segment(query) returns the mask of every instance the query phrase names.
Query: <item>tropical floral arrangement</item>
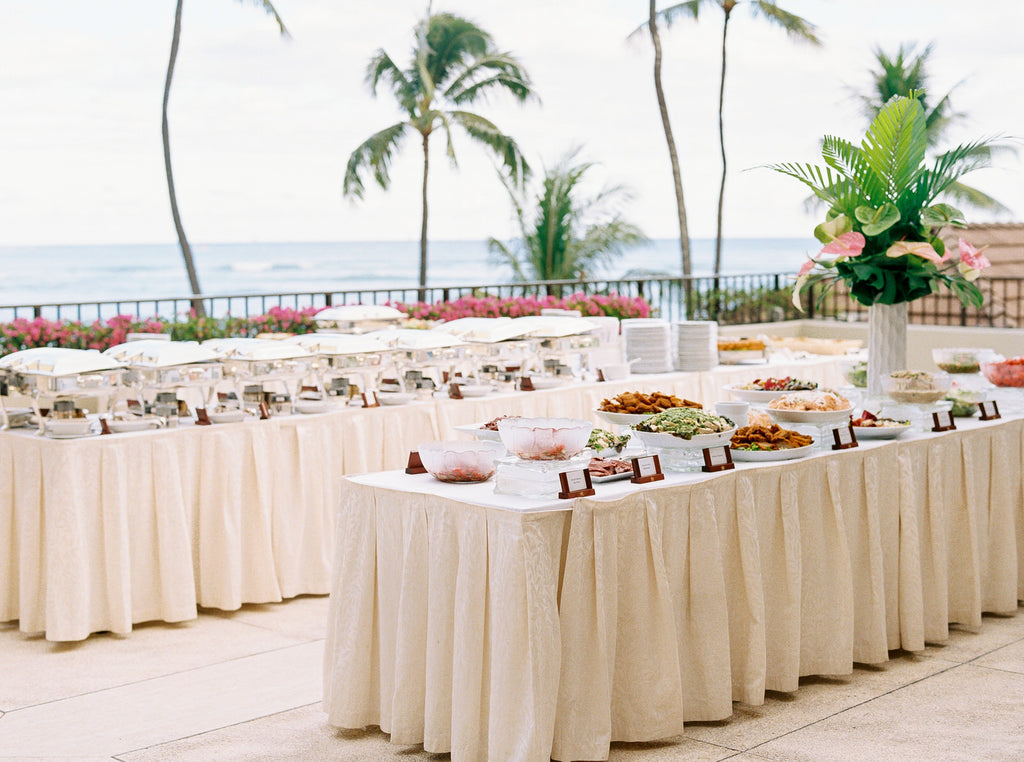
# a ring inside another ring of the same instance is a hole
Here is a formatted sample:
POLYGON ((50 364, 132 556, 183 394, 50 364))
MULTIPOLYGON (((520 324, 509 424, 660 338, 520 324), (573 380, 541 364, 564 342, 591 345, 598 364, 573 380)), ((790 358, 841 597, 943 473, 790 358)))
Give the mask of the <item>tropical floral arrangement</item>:
POLYGON ((451 301, 439 301, 433 304, 422 302, 407 304, 399 303, 392 305, 407 313, 411 318, 432 321, 446 321, 467 317, 516 317, 540 314, 542 309, 562 309, 579 310, 583 316, 611 316, 620 318, 638 318, 649 317, 651 313, 650 305, 643 298, 624 296, 614 293, 606 295, 588 295, 581 293, 575 293, 566 297, 544 296, 513 297, 483 296, 467 296, 451 301))
POLYGON ((964 213, 950 205, 935 200, 964 174, 988 165, 987 139, 964 144, 935 158, 930 167, 926 163, 927 140, 924 111, 917 92, 910 97, 897 96, 888 101, 872 122, 860 146, 832 135, 824 138, 821 152, 826 166, 790 163, 778 164, 768 167, 801 181, 829 206, 825 221, 816 227, 813 234, 825 246, 800 268, 793 293, 794 303, 801 309, 800 294, 810 283, 844 281, 852 298, 865 305, 882 304, 890 305, 914 300, 946 287, 966 305, 981 307, 984 296, 975 281, 989 262, 981 251, 960 238, 957 253, 949 252, 939 234, 946 228, 965 228, 964 213))

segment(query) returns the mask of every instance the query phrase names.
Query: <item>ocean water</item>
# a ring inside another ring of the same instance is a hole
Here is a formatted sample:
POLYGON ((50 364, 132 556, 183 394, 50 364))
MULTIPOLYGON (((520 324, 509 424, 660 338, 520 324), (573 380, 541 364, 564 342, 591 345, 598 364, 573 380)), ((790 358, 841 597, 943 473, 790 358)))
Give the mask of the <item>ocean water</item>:
MULTIPOLYGON (((418 242, 375 242, 192 244, 201 287, 206 295, 307 292, 416 287, 418 272, 418 242)), ((185 297, 190 291, 178 244, 148 244, 142 245, 30 246, 0 246, 0 306, 185 297)), ((431 241, 429 251, 428 286, 495 284, 512 279, 508 268, 494 264, 483 241, 431 241)), ((819 248, 812 239, 738 238, 723 242, 723 272, 728 274, 796 271, 806 254, 819 248)), ((678 274, 681 269, 678 241, 665 238, 631 250, 595 277, 618 277, 632 271, 678 274)), ((692 239, 693 274, 706 275, 712 272, 714 240, 692 239)))

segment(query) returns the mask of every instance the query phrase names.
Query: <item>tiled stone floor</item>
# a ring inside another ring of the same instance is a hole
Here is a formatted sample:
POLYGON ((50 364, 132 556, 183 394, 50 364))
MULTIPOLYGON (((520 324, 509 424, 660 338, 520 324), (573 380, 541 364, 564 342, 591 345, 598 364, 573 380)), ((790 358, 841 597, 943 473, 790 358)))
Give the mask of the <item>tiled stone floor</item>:
MULTIPOLYGON (((174 625, 156 623, 137 627, 129 638, 98 634, 81 643, 55 644, 19 633, 15 622, 0 626, 0 760, 120 760, 133 762, 235 760, 402 760, 406 762, 448 758, 415 748, 392 746, 379 730, 341 732, 328 726, 320 706, 321 656, 327 610, 326 597, 301 597, 279 605, 249 606, 236 613, 205 612, 194 622, 174 625)), ((930 646, 921 654, 894 653, 885 665, 858 665, 849 676, 806 678, 794 694, 770 693, 763 706, 736 705, 729 721, 688 724, 685 735, 654 743, 613 745, 610 760, 621 762, 677 760, 881 761, 1024 761, 1024 611, 1012 617, 986 616, 979 634, 954 629, 947 644, 930 646)))

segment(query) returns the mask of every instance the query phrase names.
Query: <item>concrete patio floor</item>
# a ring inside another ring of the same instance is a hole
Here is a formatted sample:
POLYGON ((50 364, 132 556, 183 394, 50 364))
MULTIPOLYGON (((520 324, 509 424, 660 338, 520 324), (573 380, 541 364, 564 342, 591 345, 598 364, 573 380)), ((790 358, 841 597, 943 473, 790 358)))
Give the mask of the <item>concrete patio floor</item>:
MULTIPOLYGON (((237 612, 204 611, 197 620, 177 625, 158 623, 138 626, 129 638, 100 634, 80 643, 57 644, 19 633, 15 622, 0 626, 0 760, 120 760, 136 762, 234 760, 447 760, 416 747, 394 747, 380 730, 342 732, 328 726, 320 706, 322 650, 328 604, 327 597, 302 597, 278 605, 249 605, 237 612)), ((1024 612, 1012 617, 986 616, 980 633, 953 628, 949 643, 930 646, 920 655, 894 651, 886 665, 858 665, 851 676, 806 678, 794 694, 770 693, 762 707, 737 704, 729 721, 688 724, 683 736, 648 744, 613 744, 610 759, 617 762, 668 760, 784 760, 788 761, 861 760, 995 761, 1024 759, 1024 612)))

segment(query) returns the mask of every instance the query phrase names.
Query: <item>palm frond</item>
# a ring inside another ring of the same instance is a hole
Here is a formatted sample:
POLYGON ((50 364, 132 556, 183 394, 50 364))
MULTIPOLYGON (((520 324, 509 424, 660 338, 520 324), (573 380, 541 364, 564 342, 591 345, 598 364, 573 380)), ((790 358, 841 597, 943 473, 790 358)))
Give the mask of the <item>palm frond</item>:
POLYGON ((445 88, 451 76, 457 73, 472 61, 488 53, 493 44, 491 35, 468 19, 448 13, 431 14, 426 36, 427 50, 425 65, 431 79, 436 86, 445 88))
POLYGON ((516 141, 504 133, 491 121, 475 113, 460 110, 450 112, 449 116, 452 121, 458 124, 474 139, 491 149, 515 184, 521 184, 529 174, 529 166, 516 141))
POLYGON ((270 0, 251 0, 251 5, 263 9, 266 13, 274 18, 279 28, 280 34, 285 37, 291 36, 286 28, 282 18, 270 0))
MULTIPOLYGON (((675 21, 687 17, 694 20, 699 19, 700 7, 704 2, 714 3, 714 0, 687 0, 687 2, 680 3, 658 12, 655 20, 663 20, 667 28, 675 21)), ((649 21, 641 24, 628 34, 626 39, 633 40, 642 35, 645 36, 649 35, 650 26, 649 21)))
POLYGON ((389 169, 395 153, 397 152, 409 127, 408 122, 400 122, 374 134, 352 152, 348 160, 343 182, 343 196, 362 199, 366 193, 362 175, 367 172, 371 172, 375 180, 382 188, 387 189, 390 183, 389 169))
POLYGON ((907 210, 899 197, 900 192, 914 185, 916 176, 920 174, 927 146, 923 109, 916 98, 894 97, 879 113, 872 122, 862 142, 862 152, 869 165, 886 184, 886 199, 897 205, 904 214, 907 210))
POLYGON ((838 172, 840 176, 850 181, 859 188, 863 197, 860 201, 865 201, 876 207, 888 200, 886 179, 878 175, 866 158, 860 148, 844 139, 833 136, 825 136, 822 142, 822 155, 827 164, 838 172))
POLYGON ((529 77, 515 58, 505 52, 483 56, 475 60, 453 79, 445 91, 445 97, 457 105, 470 104, 493 89, 500 88, 510 93, 521 102, 535 96, 529 77))
POLYGON ((780 8, 776 3, 768 0, 754 0, 750 6, 753 15, 762 17, 770 23, 783 29, 791 39, 808 42, 815 45, 821 45, 821 41, 817 34, 817 27, 802 17, 780 8))
POLYGON ((379 49, 371 58, 367 66, 365 80, 372 95, 377 96, 377 90, 382 80, 388 83, 390 89, 402 108, 410 115, 416 113, 416 88, 405 72, 400 69, 383 49, 379 49))

